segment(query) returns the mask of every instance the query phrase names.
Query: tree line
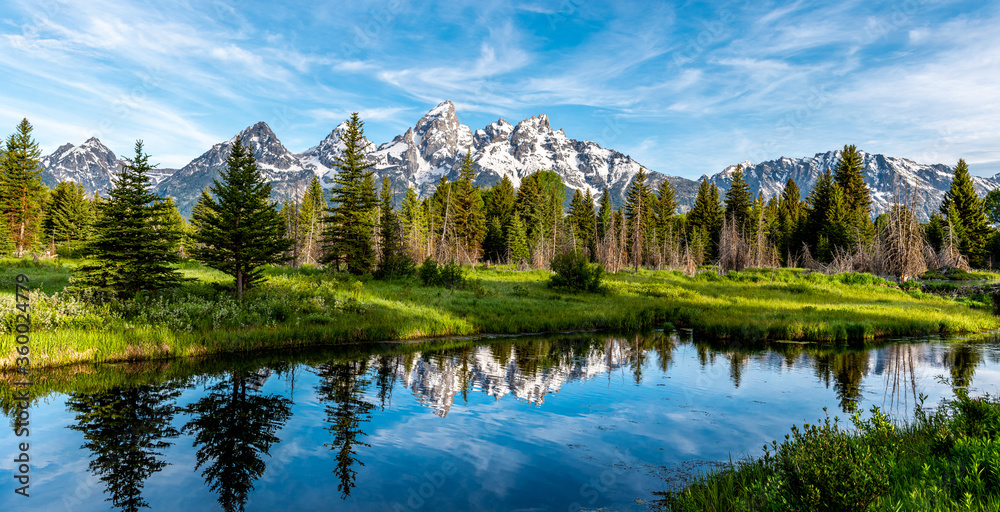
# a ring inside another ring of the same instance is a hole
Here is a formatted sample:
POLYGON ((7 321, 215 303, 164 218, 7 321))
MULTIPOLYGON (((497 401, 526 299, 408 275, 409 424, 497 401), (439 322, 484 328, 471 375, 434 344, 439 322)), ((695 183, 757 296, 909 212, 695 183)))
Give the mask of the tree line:
POLYGON ((896 194, 890 211, 872 219, 870 191, 864 181, 864 162, 854 145, 845 146, 836 168, 824 172, 805 199, 791 178, 779 195, 769 199, 751 193, 739 165, 731 174, 731 185, 725 192, 703 179, 691 211, 680 213, 674 187, 665 179, 654 189, 644 168, 631 179, 623 204, 615 209, 608 189, 596 200, 589 190, 574 190, 566 207, 566 188, 557 172, 541 170, 524 177, 517 187, 506 175, 492 187, 475 186, 476 170, 470 152, 465 155, 456 180, 442 175, 433 193, 422 201, 411 186, 398 202, 386 177, 378 189, 366 153, 362 120, 354 113, 342 138, 344 152, 331 164, 339 171, 328 194, 316 176, 302 194, 277 204, 269 200, 271 189, 258 169, 250 148, 237 139, 219 177, 203 191, 187 223, 171 200, 150 193, 150 163, 140 140, 104 196, 86 197, 81 185, 63 181, 51 190, 40 182, 40 152, 24 119, 0 147, 0 209, 6 222, 0 236, 0 251, 20 257, 28 253, 88 256, 74 278, 75 285, 109 297, 121 297, 178 283, 181 276, 171 264, 189 256, 233 276, 237 295, 262 280, 261 268, 273 264, 317 264, 352 273, 391 278, 412 275, 418 262, 504 263, 526 268, 546 268, 559 254, 578 253, 614 272, 629 268, 679 269, 691 272, 700 265, 717 264, 722 270, 785 265, 868 271, 906 277, 931 264, 992 266, 1000 247, 1000 235, 989 223, 1000 221, 1000 191, 980 199, 964 160, 959 161, 938 213, 921 225, 901 192, 896 194))

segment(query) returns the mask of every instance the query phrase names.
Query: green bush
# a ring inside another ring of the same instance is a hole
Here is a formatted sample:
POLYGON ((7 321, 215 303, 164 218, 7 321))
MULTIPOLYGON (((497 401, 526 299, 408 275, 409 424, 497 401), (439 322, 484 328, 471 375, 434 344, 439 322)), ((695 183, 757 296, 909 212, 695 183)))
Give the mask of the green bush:
POLYGON ((551 269, 556 273, 549 279, 549 286, 555 288, 562 288, 575 291, 597 292, 600 288, 602 275, 604 270, 600 264, 593 264, 589 262, 587 257, 580 251, 572 251, 558 255, 551 261, 551 269))
POLYGON ((460 288, 464 286, 465 282, 465 276, 461 265, 453 261, 444 265, 438 265, 436 261, 428 257, 418 269, 418 275, 425 286, 441 286, 449 288, 460 288))
POLYGON ((785 496, 794 509, 818 511, 864 511, 879 497, 887 492, 889 485, 888 473, 885 469, 886 461, 867 444, 842 430, 827 417, 821 425, 804 425, 802 430, 793 426, 791 442, 778 447, 776 457, 779 467, 785 478, 785 496))

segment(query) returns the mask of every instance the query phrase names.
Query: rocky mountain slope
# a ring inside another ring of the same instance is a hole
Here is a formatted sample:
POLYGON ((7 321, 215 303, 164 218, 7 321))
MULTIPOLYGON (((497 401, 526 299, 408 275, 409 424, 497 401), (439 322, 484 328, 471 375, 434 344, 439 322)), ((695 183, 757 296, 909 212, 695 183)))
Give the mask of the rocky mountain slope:
MULTIPOLYGON (((608 189, 615 205, 622 204, 625 192, 641 165, 630 157, 592 142, 571 139, 561 130, 553 130, 547 115, 533 116, 514 125, 502 118, 476 131, 460 123, 454 105, 447 100, 432 109, 407 131, 380 145, 367 141, 366 151, 379 182, 387 175, 398 194, 413 186, 421 197, 429 195, 442 175, 456 179, 463 158, 469 152, 477 168, 477 184, 488 187, 507 175, 517 186, 524 177, 537 170, 546 169, 559 173, 569 189, 590 190, 595 198, 608 189)), ((220 173, 237 135, 251 147, 266 178, 273 184, 275 201, 295 197, 303 191, 314 174, 320 177, 325 188, 332 188, 336 170, 332 164, 344 149, 340 139, 347 126, 342 122, 320 143, 297 155, 287 150, 265 122, 248 127, 229 140, 216 145, 179 170, 157 169, 152 174, 158 194, 175 198, 182 213, 188 216, 200 193, 220 173)), ((936 210, 951 181, 952 168, 942 164, 920 164, 906 159, 862 152, 875 215, 884 211, 892 204, 894 191, 901 192, 907 202, 913 201, 922 220, 936 210)), ((80 146, 65 145, 43 159, 43 181, 51 187, 65 178, 83 184, 88 193, 104 192, 110 184, 111 174, 122 162, 95 137, 80 146)), ((788 177, 796 180, 804 199, 822 171, 836 167, 841 151, 831 151, 806 158, 785 158, 754 164, 744 161, 745 175, 752 191, 770 197, 781 192, 788 177)), ((692 206, 700 182, 650 171, 649 180, 654 188, 667 179, 675 186, 682 212, 692 206)), ((727 191, 735 165, 716 174, 702 176, 727 191)), ((1000 174, 991 178, 974 177, 981 194, 1000 186, 1000 174)))
MULTIPOLYGON (((907 159, 868 153, 858 150, 864 161, 865 180, 871 190, 872 208, 874 216, 889 210, 896 196, 900 202, 913 205, 919 218, 926 221, 932 213, 937 211, 944 193, 950 186, 954 168, 943 164, 920 164, 907 159)), ((762 192, 767 199, 781 193, 788 179, 793 179, 800 189, 804 200, 823 171, 835 169, 841 155, 841 150, 817 154, 810 158, 782 158, 757 164, 743 163, 744 177, 753 193, 762 192)), ((729 189, 736 166, 732 165, 714 176, 703 176, 702 179, 708 179, 724 190, 729 189)), ((989 190, 1000 187, 1000 175, 991 178, 973 177, 978 193, 985 195, 989 190)))

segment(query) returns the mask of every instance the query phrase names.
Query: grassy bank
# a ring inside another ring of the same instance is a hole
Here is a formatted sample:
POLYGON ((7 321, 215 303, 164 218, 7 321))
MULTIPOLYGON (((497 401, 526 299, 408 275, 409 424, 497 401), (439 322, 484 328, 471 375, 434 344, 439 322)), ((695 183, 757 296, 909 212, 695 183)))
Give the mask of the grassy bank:
POLYGON ((932 413, 918 410, 915 421, 898 427, 875 408, 870 419, 851 418, 857 429, 849 433, 827 418, 819 424, 795 428, 785 441, 765 448, 765 456, 737 463, 699 480, 684 491, 666 495, 662 508, 671 511, 776 511, 803 510, 828 511, 889 511, 912 510, 935 511, 1000 511, 1000 401, 991 397, 972 398, 960 393, 958 398, 932 413))
POLYGON ((573 294, 549 288, 547 271, 465 269, 467 284, 459 289, 422 286, 417 279, 383 282, 315 269, 268 268, 266 283, 240 303, 232 299, 225 275, 191 262, 180 266, 189 281, 179 288, 117 304, 96 306, 65 295, 71 264, 0 263, 3 287, 0 297, 0 369, 12 369, 14 362, 14 276, 21 271, 30 277, 32 311, 31 360, 35 367, 88 362, 122 361, 258 351, 430 337, 594 329, 639 330, 669 324, 693 329, 696 336, 749 343, 780 339, 859 343, 891 336, 980 331, 999 328, 1000 322, 988 312, 914 290, 904 291, 884 280, 863 274, 826 275, 790 270, 741 272, 721 277, 707 271, 691 278, 676 272, 644 272, 606 276, 601 294, 573 294))

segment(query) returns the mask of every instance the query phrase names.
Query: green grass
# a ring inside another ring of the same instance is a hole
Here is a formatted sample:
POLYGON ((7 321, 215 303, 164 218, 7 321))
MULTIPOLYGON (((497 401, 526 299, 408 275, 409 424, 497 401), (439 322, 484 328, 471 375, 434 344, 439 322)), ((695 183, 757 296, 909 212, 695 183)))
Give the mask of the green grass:
POLYGON ((706 271, 692 278, 676 272, 646 271, 605 276, 601 294, 573 293, 548 288, 549 271, 516 272, 511 269, 465 269, 467 284, 461 289, 422 286, 417 279, 383 282, 311 268, 269 268, 265 285, 249 292, 243 304, 232 299, 229 277, 190 261, 178 266, 189 280, 179 288, 141 297, 117 305, 93 306, 58 293, 68 282, 72 263, 38 263, 0 262, 0 281, 6 285, 0 298, 0 370, 14 367, 14 276, 21 271, 30 277, 32 311, 31 362, 36 367, 88 362, 126 361, 399 340, 492 333, 505 334, 594 329, 640 330, 669 324, 691 328, 699 338, 756 344, 770 340, 808 340, 859 345, 884 337, 952 332, 974 332, 1000 328, 1000 320, 987 312, 915 290, 903 291, 890 282, 865 274, 824 275, 789 269, 734 272, 722 277, 706 271))
POLYGON ((741 461, 698 479, 682 491, 666 493, 660 508, 671 511, 777 511, 800 510, 833 511, 892 511, 911 510, 934 511, 1000 511, 1000 401, 989 397, 973 398, 959 392, 957 399, 945 404, 934 413, 918 410, 915 421, 904 425, 894 424, 875 407, 869 420, 853 415, 854 432, 845 430, 827 417, 818 424, 795 427, 782 443, 773 442, 762 457, 741 461))

